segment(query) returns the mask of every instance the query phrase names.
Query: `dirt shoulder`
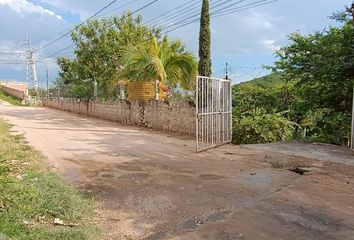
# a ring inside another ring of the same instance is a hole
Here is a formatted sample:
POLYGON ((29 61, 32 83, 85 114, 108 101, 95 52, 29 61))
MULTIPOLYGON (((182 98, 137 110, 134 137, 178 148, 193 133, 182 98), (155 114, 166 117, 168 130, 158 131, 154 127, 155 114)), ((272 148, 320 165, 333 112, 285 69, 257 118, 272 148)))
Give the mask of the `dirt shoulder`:
POLYGON ((226 146, 196 155, 194 148, 194 141, 151 132, 147 130, 125 126, 113 123, 48 109, 34 108, 19 108, 0 104, 0 115, 15 124, 16 130, 25 133, 27 139, 34 147, 43 152, 61 173, 77 186, 95 195, 98 202, 98 208, 106 234, 104 239, 350 239, 354 239, 354 170, 352 153, 334 146, 292 144, 274 145, 226 146), (299 166, 310 170, 303 175, 287 170, 299 166), (331 159, 323 157, 329 151, 332 155, 331 159))

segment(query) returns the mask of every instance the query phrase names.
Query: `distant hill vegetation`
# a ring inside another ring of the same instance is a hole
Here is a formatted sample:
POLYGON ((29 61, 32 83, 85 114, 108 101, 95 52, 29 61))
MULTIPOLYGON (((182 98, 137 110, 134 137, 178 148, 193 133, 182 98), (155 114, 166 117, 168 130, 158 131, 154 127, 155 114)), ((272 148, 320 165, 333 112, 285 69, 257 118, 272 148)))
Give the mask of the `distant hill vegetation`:
POLYGON ((273 73, 262 77, 255 78, 251 80, 237 84, 237 85, 241 85, 250 84, 260 87, 266 87, 275 83, 284 82, 286 81, 282 79, 276 74, 273 73))

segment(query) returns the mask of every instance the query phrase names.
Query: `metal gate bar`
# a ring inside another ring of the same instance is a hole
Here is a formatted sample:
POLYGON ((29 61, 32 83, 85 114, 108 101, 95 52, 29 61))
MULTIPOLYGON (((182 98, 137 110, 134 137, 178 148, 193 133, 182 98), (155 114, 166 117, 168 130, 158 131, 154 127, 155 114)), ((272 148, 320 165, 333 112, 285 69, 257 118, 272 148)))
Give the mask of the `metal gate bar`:
POLYGON ((196 83, 196 148, 197 152, 203 151, 212 148, 225 144, 230 143, 232 139, 232 110, 231 87, 231 80, 225 79, 205 77, 198 76, 196 83))

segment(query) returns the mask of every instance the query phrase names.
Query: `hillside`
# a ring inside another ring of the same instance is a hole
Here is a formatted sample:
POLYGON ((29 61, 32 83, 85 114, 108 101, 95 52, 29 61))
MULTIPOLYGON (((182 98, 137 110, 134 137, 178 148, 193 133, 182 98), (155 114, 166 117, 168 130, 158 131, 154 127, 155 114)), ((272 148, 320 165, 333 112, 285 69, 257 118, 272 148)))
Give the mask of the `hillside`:
POLYGON ((275 83, 280 83, 285 81, 281 79, 280 79, 278 75, 276 74, 270 74, 262 77, 256 78, 255 78, 251 80, 237 84, 237 85, 241 85, 250 84, 259 87, 265 87, 271 85, 275 83))

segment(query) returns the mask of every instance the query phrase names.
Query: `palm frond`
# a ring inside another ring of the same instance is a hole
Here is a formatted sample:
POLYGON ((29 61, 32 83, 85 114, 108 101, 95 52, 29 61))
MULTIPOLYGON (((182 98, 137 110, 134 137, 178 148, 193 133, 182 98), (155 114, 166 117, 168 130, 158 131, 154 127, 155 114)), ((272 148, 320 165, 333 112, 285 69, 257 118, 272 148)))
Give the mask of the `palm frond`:
POLYGON ((178 85, 184 88, 189 89, 193 86, 194 78, 197 73, 197 61, 193 55, 185 52, 182 42, 178 41, 171 42, 165 37, 159 42, 155 39, 148 43, 138 45, 129 47, 124 53, 122 58, 124 65, 117 75, 117 78, 130 80, 131 81, 153 81, 157 80, 174 86, 178 85))
POLYGON ((179 84, 182 88, 189 90, 193 88, 195 84, 195 79, 197 74, 197 70, 198 66, 194 56, 192 54, 186 53, 184 54, 171 56, 168 62, 166 62, 165 69, 167 69, 167 74, 168 80, 171 84, 175 84, 175 85, 179 84))

